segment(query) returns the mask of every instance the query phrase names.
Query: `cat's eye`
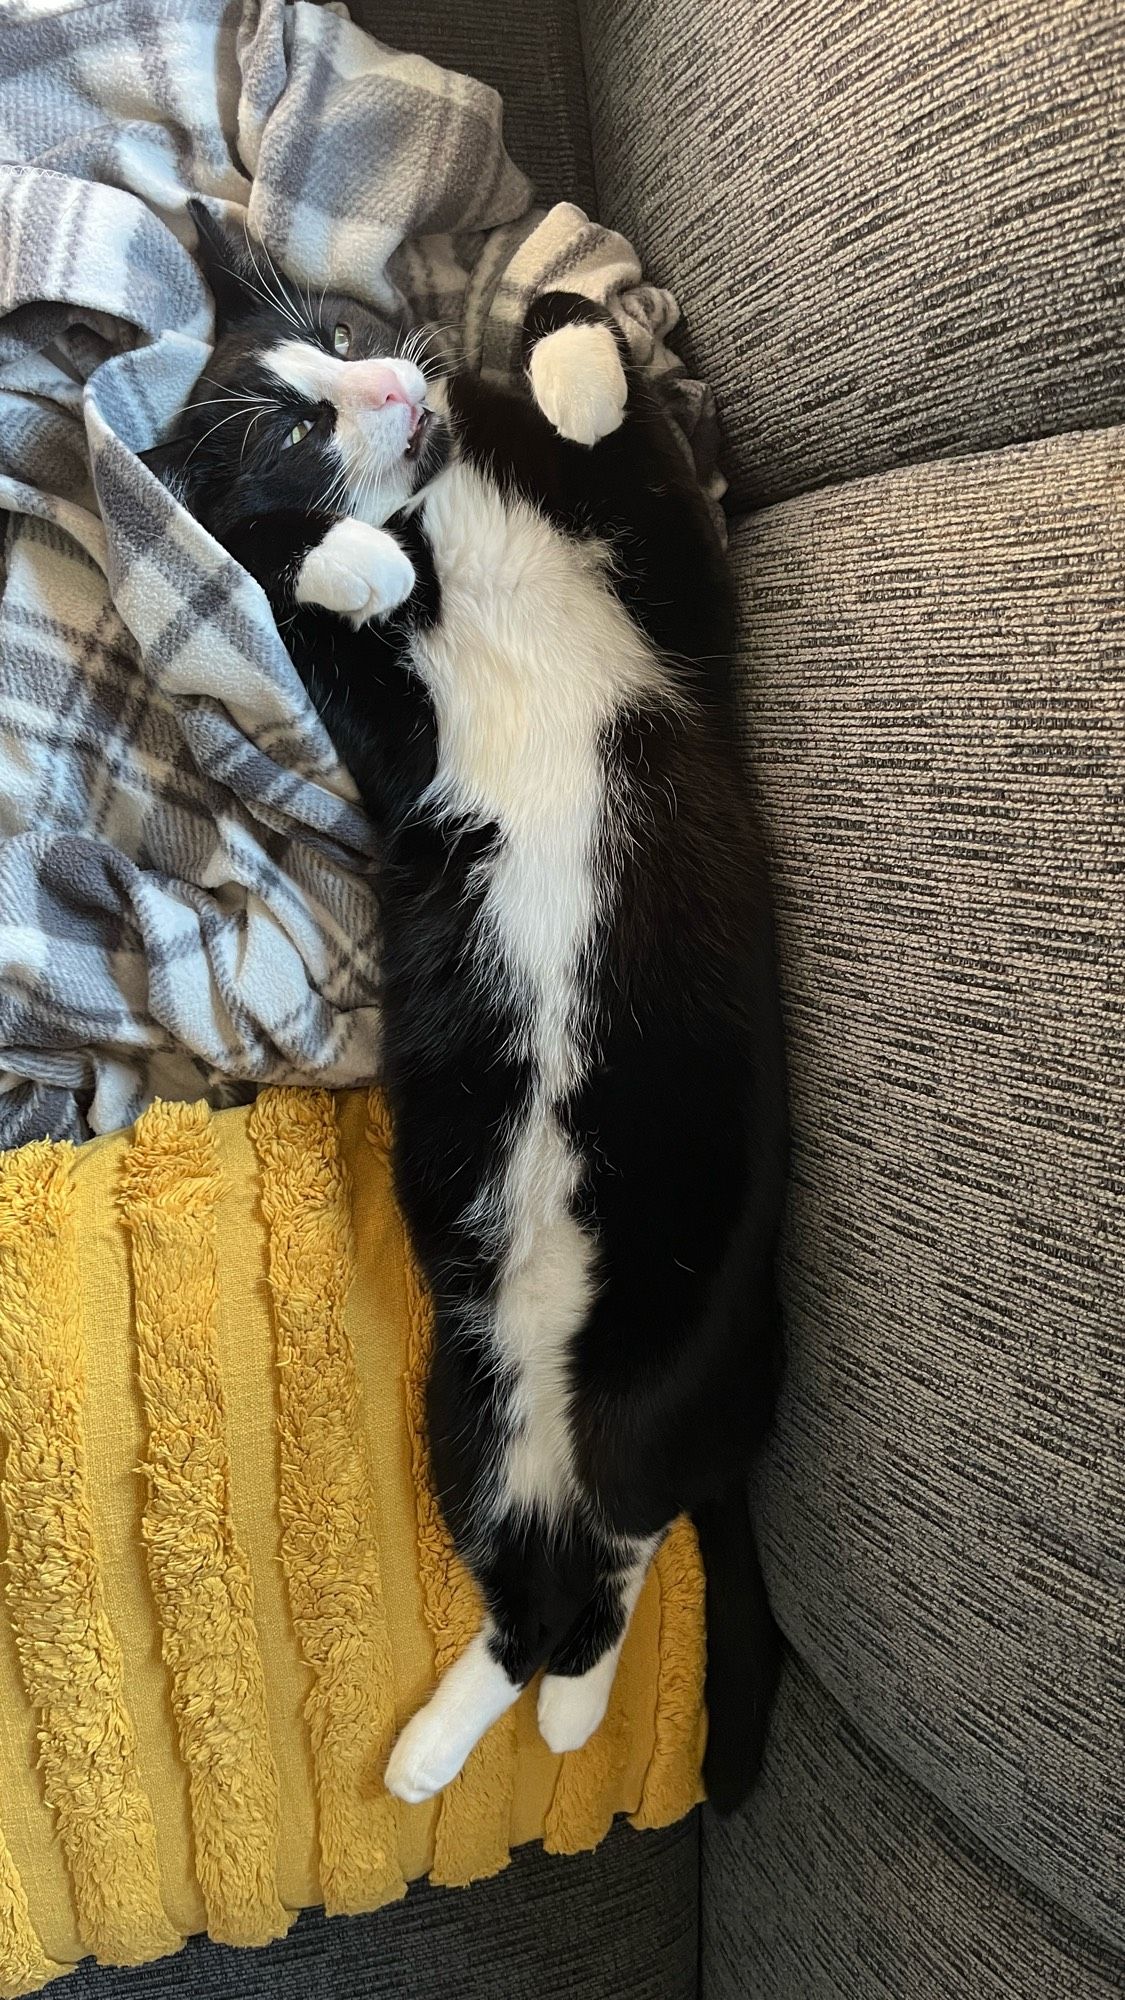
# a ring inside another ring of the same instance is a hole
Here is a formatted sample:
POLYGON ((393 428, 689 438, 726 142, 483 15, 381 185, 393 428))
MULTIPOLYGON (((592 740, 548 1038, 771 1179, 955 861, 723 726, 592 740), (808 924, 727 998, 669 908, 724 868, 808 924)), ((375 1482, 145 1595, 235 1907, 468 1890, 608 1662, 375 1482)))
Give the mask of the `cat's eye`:
POLYGON ((340 322, 335 326, 333 334, 333 347, 336 355, 345 359, 349 354, 352 342, 352 331, 346 323, 340 322))
POLYGON ((297 422, 290 430, 285 441, 286 448, 297 445, 311 432, 314 426, 312 420, 304 419, 297 422))

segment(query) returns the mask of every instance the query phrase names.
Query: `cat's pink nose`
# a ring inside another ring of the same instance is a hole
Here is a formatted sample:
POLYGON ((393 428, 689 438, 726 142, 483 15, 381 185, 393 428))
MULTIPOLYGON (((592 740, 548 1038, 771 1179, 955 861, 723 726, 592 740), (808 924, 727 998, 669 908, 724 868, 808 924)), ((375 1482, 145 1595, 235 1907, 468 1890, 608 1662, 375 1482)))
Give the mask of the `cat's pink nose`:
POLYGON ((393 404, 408 405, 413 401, 396 370, 387 364, 376 362, 358 362, 350 365, 348 387, 362 406, 371 409, 381 409, 393 404))

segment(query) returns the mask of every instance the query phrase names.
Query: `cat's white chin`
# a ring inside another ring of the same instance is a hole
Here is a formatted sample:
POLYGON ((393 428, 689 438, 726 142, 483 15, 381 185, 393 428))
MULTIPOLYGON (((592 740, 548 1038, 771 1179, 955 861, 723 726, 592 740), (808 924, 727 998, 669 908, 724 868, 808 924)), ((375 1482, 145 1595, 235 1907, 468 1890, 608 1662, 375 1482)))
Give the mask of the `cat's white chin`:
POLYGON ((411 441, 415 448, 402 454, 392 467, 367 466, 361 460, 350 468, 348 479, 348 510, 351 517, 373 528, 381 528, 397 514, 408 512, 421 502, 436 477, 443 471, 451 456, 451 433, 444 409, 437 407, 436 398, 432 398, 420 433, 411 441))

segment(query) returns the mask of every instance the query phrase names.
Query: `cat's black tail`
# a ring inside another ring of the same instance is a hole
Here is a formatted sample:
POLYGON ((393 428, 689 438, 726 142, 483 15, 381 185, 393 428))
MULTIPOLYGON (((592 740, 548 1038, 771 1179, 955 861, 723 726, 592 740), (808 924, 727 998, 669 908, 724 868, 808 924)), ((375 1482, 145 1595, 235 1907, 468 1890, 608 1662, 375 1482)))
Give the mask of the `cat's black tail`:
POLYGON ((709 1802, 723 1815, 734 1811, 750 1793, 760 1767, 768 1724, 781 1667, 781 1639, 768 1602, 751 1520, 746 1489, 740 1485, 716 1500, 706 1502, 692 1512, 706 1576, 707 1663, 705 1689, 709 1726, 702 1774, 709 1802))

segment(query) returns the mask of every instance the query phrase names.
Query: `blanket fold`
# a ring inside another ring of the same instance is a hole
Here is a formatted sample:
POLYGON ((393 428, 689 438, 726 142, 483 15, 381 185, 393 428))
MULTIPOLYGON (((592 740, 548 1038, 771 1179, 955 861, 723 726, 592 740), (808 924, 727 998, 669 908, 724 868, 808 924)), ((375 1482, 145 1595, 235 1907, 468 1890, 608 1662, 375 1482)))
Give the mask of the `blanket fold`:
POLYGON ((678 312, 670 295, 644 283, 631 246, 566 203, 543 211, 503 148, 500 100, 482 84, 381 46, 337 8, 270 0, 103 0, 89 7, 14 0, 0 42, 0 506, 7 523, 0 577, 0 1148, 41 1136, 81 1138, 129 1124, 155 1096, 232 1104, 267 1082, 350 1086, 378 1075, 379 1030, 373 839, 352 787, 295 673, 260 589, 176 503, 135 456, 162 436, 209 359, 212 304, 192 258, 191 193, 223 203, 300 282, 410 309, 458 332, 469 362, 500 378, 516 368, 520 322, 537 289, 563 283, 611 306, 716 493, 710 401, 666 346, 678 312))

